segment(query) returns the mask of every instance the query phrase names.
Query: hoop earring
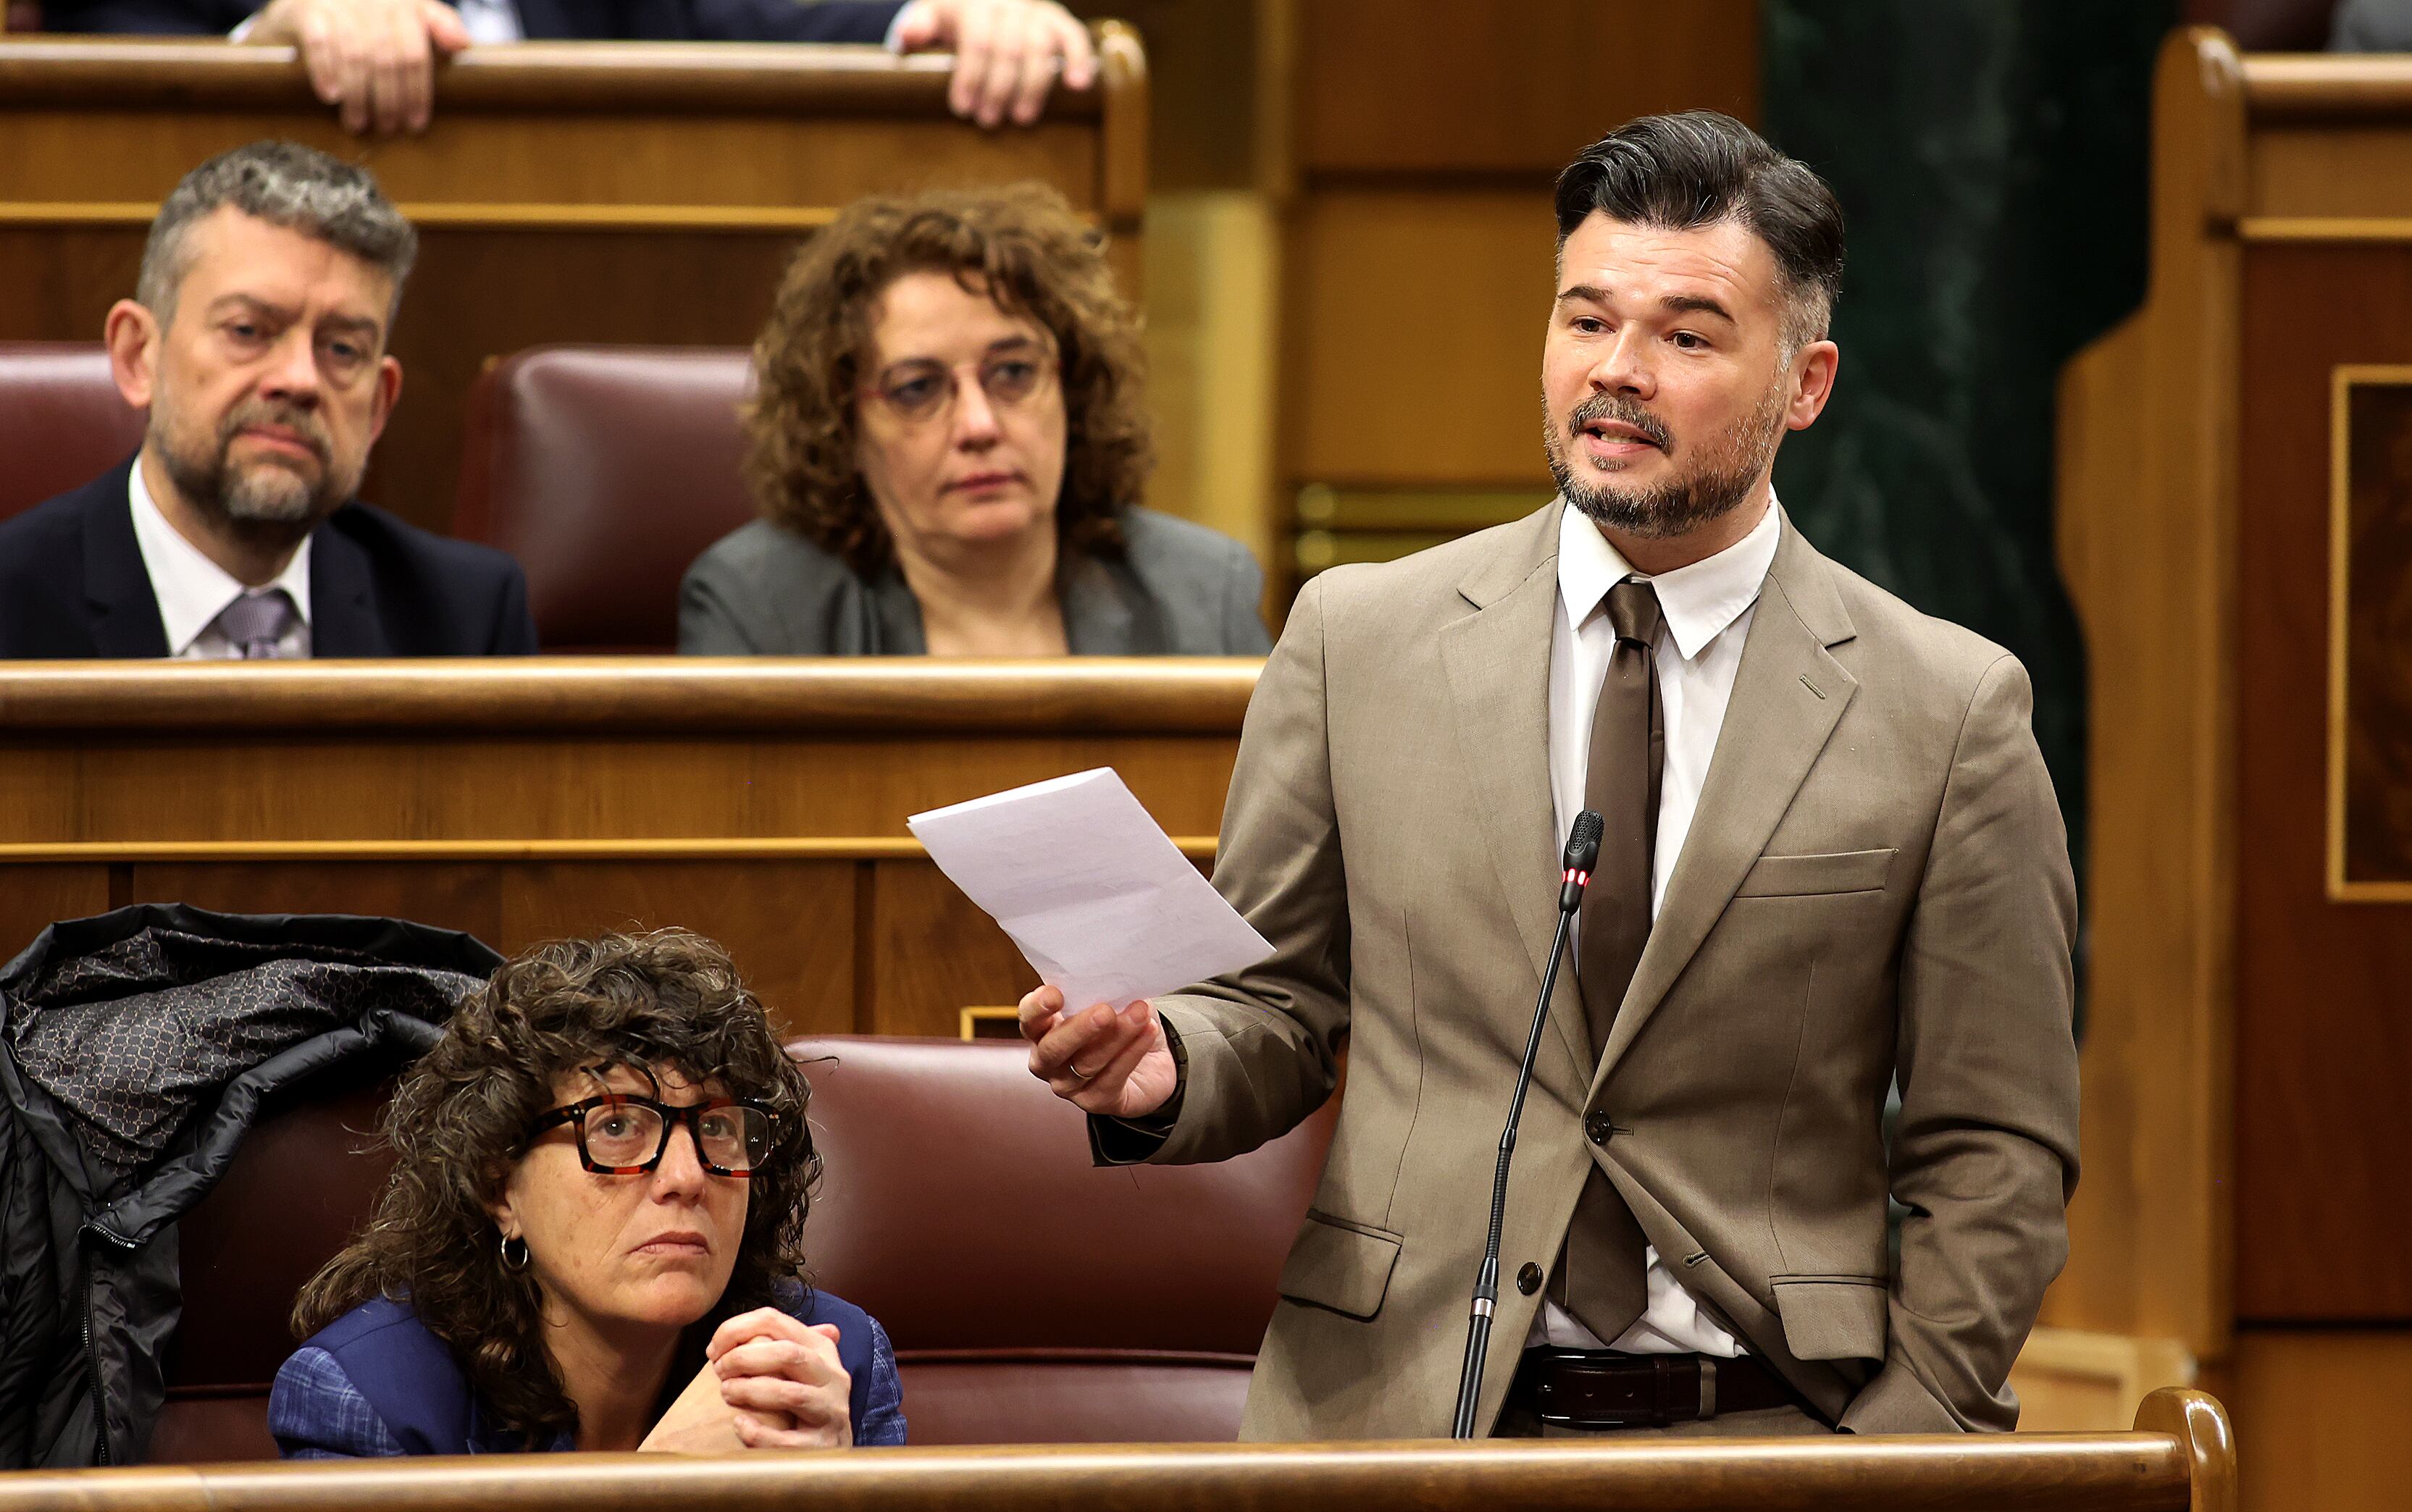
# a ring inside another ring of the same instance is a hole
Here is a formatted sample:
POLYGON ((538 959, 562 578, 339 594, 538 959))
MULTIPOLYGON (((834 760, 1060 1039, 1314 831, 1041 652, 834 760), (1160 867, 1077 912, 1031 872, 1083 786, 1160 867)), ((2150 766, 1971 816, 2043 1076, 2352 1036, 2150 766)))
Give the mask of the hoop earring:
POLYGON ((504 1235, 498 1246, 501 1264, 507 1271, 515 1274, 524 1272, 532 1261, 525 1240, 515 1236, 504 1235))

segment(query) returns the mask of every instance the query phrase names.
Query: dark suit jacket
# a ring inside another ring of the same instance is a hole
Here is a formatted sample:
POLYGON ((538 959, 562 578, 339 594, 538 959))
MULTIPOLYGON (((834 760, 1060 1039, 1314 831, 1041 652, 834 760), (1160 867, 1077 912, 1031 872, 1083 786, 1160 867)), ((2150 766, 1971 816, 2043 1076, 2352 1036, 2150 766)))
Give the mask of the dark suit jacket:
MULTIPOLYGON (((492 548, 434 536, 356 501, 346 505, 313 533, 310 572, 313 656, 319 658, 534 653, 537 648, 523 574, 515 560, 492 548)), ((128 492, 130 460, 92 484, 54 498, 0 525, 0 659, 164 658, 170 650, 133 527, 128 492)))
MULTIPOLYGON (((822 0, 809 5, 791 0, 515 0, 526 36, 532 39, 706 40, 881 42, 904 0, 822 0)), ((268 0, 48 0, 43 8, 44 27, 52 32, 202 35, 226 35, 266 4, 268 0)))

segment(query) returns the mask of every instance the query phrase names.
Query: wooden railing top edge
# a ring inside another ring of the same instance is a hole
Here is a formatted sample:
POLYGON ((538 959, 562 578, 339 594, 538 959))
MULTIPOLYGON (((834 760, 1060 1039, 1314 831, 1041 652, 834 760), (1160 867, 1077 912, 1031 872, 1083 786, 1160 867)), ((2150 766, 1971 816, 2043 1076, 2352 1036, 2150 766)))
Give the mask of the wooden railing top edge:
POLYGON ((699 658, 665 656, 280 663, 60 662, 0 664, 0 741, 29 733, 48 740, 73 733, 419 729, 540 735, 560 730, 652 731, 686 736, 723 731, 767 732, 1236 733, 1262 663, 1255 658, 1091 658, 1014 661, 875 658, 699 658))
POLYGON ((637 1455, 577 1455, 549 1459, 540 1476, 496 1457, 213 1465, 13 1475, 0 1479, 0 1510, 72 1505, 89 1512, 151 1512, 188 1499, 218 1512, 469 1504, 507 1512, 582 1512, 641 1502, 721 1508, 792 1507, 801 1498, 825 1509, 981 1508, 998 1512, 1088 1505, 1220 1511, 1235 1504, 1274 1507, 1332 1505, 1513 1505, 1535 1508, 1593 1508, 1608 1503, 1788 1508, 1883 1505, 1897 1512, 2014 1501, 2030 1505, 2182 1510, 2189 1500, 2188 1462, 2181 1440, 2163 1433, 1678 1441, 1617 1445, 1569 1441, 1331 1445, 1078 1446, 903 1449, 680 1461, 637 1455))
POLYGON ((2381 54, 2246 53, 2242 58, 2245 103, 2249 117, 2257 121, 2284 119, 2348 121, 2412 117, 2412 56, 2381 54))
MULTIPOLYGON (((898 115, 949 119, 946 94, 950 55, 894 56, 877 46, 774 43, 532 42, 469 50, 440 67, 436 77, 437 109, 530 110, 769 111, 790 115, 898 115)), ((294 49, 206 41, 0 35, 0 108, 101 103, 136 108, 284 105, 320 110, 294 49)), ((1105 90, 1052 94, 1047 121, 1094 120, 1102 112, 1105 90)), ((1137 49, 1135 37, 1117 45, 1137 49)))

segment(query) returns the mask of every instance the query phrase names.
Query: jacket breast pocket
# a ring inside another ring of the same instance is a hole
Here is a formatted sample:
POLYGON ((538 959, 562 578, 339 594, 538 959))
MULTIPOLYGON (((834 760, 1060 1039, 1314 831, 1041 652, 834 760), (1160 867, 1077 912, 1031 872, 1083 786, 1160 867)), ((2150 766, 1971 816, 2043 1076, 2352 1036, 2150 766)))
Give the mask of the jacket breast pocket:
POLYGON ((1885 1358, 1887 1349, 1889 1287, 1883 1279, 1850 1276, 1775 1276, 1771 1278, 1787 1348, 1799 1359, 1885 1358))
POLYGON ((1276 1286, 1281 1296, 1291 1300, 1326 1309, 1358 1320, 1369 1320, 1378 1313, 1403 1242, 1401 1236, 1310 1210, 1285 1264, 1276 1286))
POLYGON ((1880 890, 1884 888, 1896 849, 1889 848, 1848 852, 1802 855, 1763 855, 1755 863, 1737 890, 1736 897, 1815 896, 1880 890))

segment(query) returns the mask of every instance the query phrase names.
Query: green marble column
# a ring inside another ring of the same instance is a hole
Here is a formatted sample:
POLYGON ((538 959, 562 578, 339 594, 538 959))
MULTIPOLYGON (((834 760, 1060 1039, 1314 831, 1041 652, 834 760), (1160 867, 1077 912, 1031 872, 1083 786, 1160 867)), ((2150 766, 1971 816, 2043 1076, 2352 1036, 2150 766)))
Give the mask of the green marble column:
POLYGON ((1839 192, 1848 221, 1848 272, 1833 331, 1843 354, 1836 399, 1815 428, 1786 442, 1775 477, 1783 502, 1819 547, 1928 612, 1966 624, 2019 654, 2037 683, 2036 728, 2081 858, 2084 829, 2084 649, 2058 573, 2053 544, 2054 380, 2064 361, 2140 302, 2145 277, 2149 84, 2154 53, 2177 7, 2159 0, 1766 0, 1764 129, 1780 147, 1814 166, 1839 192))

